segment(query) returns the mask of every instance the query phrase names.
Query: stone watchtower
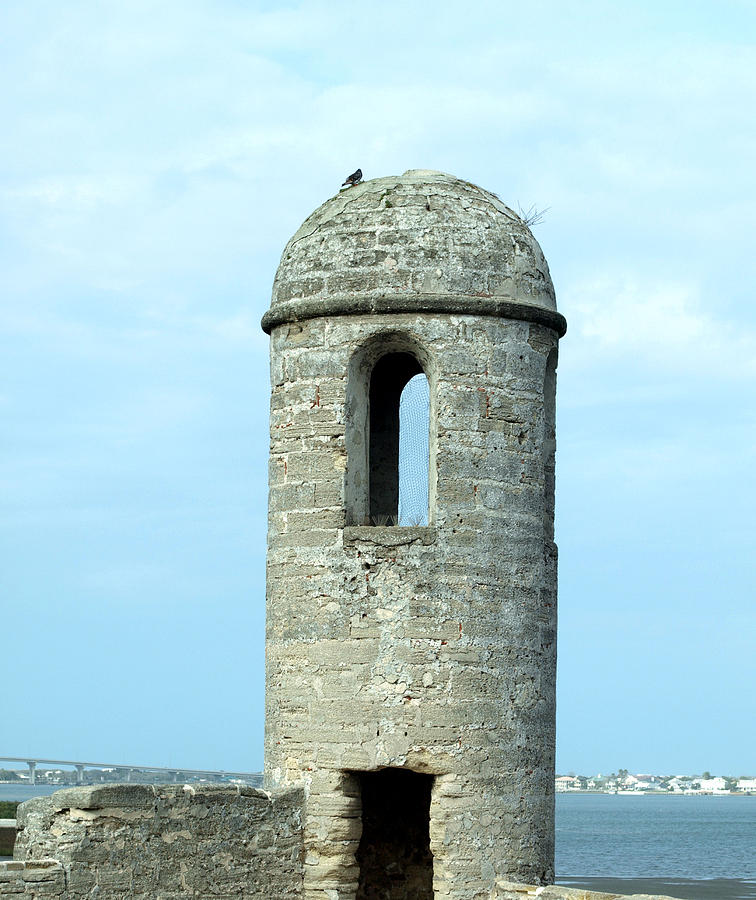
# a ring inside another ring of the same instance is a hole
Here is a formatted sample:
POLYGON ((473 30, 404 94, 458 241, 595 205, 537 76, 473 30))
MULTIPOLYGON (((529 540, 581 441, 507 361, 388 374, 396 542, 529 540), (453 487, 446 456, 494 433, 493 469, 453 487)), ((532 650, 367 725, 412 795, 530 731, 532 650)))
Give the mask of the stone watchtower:
POLYGON ((413 169, 402 176, 375 179, 344 190, 310 215, 285 248, 263 327, 271 336, 271 436, 268 572, 265 772, 268 787, 305 786, 306 900, 486 898, 496 877, 534 883, 553 881, 553 815, 556 637, 556 548, 553 540, 556 364, 558 339, 566 331, 542 251, 522 219, 486 190, 440 172, 413 169), (428 380, 427 459, 413 477, 400 470, 400 399, 406 384, 420 374, 428 380), (420 477, 424 508, 410 520, 400 509, 407 479, 420 477))

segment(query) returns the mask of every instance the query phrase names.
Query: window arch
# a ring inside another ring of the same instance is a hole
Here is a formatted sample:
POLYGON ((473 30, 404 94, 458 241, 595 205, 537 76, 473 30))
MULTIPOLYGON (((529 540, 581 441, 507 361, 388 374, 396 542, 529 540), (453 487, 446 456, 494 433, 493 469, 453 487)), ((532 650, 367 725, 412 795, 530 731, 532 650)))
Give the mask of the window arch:
POLYGON ((385 335, 358 351, 350 366, 347 390, 346 439, 347 449, 347 468, 345 480, 346 524, 371 525, 428 525, 430 518, 432 483, 432 401, 431 380, 420 359, 427 355, 406 335, 385 335))

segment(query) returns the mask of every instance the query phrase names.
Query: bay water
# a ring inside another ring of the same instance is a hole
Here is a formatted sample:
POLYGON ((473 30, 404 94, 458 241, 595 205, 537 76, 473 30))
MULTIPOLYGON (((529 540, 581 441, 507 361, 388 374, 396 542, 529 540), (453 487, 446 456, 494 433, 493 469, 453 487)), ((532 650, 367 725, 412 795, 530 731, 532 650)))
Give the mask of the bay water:
POLYGON ((48 796, 56 791, 69 786, 65 785, 32 785, 24 783, 15 784, 13 783, 0 783, 0 801, 17 801, 22 802, 37 796, 48 796))
POLYGON ((599 794, 567 793, 556 796, 556 881, 561 884, 606 892, 664 894, 689 900, 751 900, 756 897, 756 796, 721 796, 652 794, 634 796, 599 794))

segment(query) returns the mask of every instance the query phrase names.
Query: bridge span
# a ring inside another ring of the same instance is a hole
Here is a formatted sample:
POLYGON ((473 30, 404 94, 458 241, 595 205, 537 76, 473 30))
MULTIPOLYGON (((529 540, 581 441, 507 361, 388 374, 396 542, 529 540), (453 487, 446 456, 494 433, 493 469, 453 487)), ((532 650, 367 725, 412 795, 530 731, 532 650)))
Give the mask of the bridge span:
POLYGON ((142 772, 164 773, 170 776, 172 781, 176 781, 180 775, 203 776, 243 779, 253 783, 262 783, 262 772, 237 772, 221 770, 207 770, 173 767, 169 768, 152 766, 132 765, 39 758, 21 756, 19 757, 0 757, 0 764, 7 762, 16 763, 25 763, 29 768, 31 784, 36 784, 36 769, 39 764, 45 765, 66 766, 76 769, 77 784, 84 784, 83 775, 85 769, 110 769, 123 771, 126 777, 126 781, 130 781, 133 773, 142 772))

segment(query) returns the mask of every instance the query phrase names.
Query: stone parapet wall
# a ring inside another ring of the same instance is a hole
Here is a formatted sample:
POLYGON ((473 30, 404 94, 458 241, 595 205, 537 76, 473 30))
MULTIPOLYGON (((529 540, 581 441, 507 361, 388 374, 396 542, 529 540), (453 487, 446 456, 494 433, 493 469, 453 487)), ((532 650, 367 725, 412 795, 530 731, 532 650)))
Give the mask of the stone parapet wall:
MULTIPOLYGON (((302 791, 269 793, 252 788, 224 786, 186 786, 114 785, 105 787, 72 788, 26 802, 19 809, 16 860, 0 863, 0 898, 11 900, 82 900, 89 897, 99 900, 205 898, 228 900, 301 900, 303 893, 302 791)), ((492 900, 669 900, 673 898, 641 894, 623 895, 556 886, 536 886, 496 880, 485 896, 492 900)), ((342 839, 349 841, 351 820, 345 817, 342 839)), ((330 900, 331 894, 325 882, 322 886, 323 900, 330 900)))
POLYGON ((0 896, 16 897, 57 896, 70 900, 86 897, 113 898, 188 898, 203 897, 295 900, 301 896, 303 858, 302 845, 302 792, 295 790, 271 793, 244 786, 114 785, 68 789, 26 802, 19 808, 16 860, 0 867, 0 896))

